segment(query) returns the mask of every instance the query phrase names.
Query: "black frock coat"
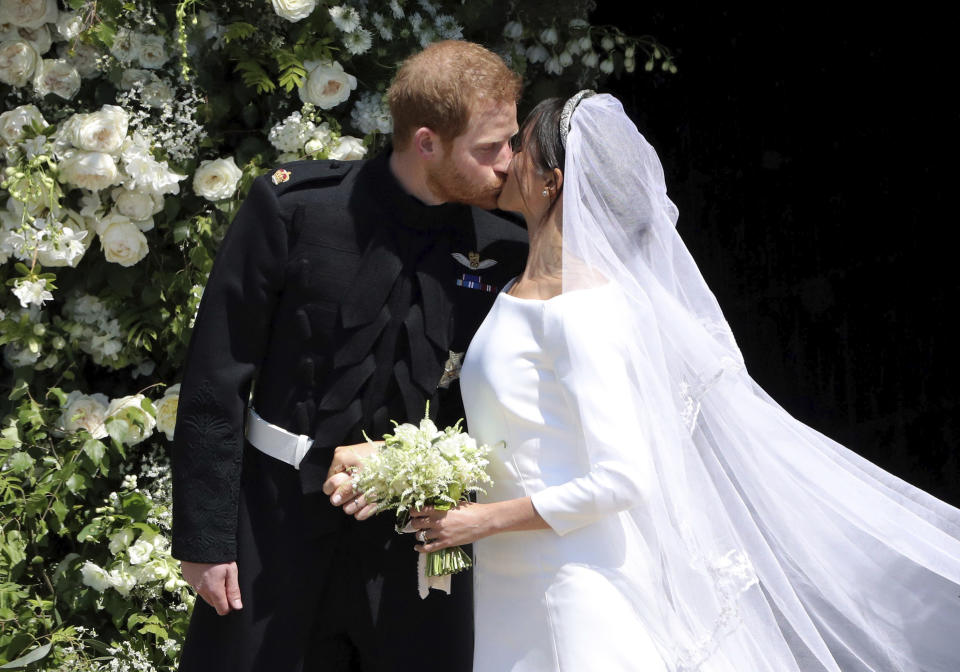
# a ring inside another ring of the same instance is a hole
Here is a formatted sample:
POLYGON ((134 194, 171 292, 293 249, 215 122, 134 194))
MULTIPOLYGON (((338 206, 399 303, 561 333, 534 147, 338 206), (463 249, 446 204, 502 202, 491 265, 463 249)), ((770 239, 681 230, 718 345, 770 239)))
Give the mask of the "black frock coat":
POLYGON ((512 218, 460 204, 428 206, 406 193, 389 171, 388 151, 368 161, 297 161, 256 179, 222 242, 202 297, 185 364, 171 458, 173 482, 172 554, 176 559, 198 562, 237 562, 243 609, 221 616, 198 597, 181 659, 181 671, 266 670, 470 670, 472 652, 472 578, 469 571, 454 577, 452 596, 434 591, 422 601, 416 591, 416 556, 411 535, 396 535, 390 513, 359 523, 331 505, 321 490, 335 446, 361 442, 363 429, 373 438, 393 429, 390 420, 418 421, 429 399, 431 415, 441 427, 464 416, 455 366, 504 283, 521 272, 527 249, 526 231, 512 218), (257 450, 244 440, 243 425, 252 390, 252 404, 263 418, 290 431, 314 438, 298 470, 257 450))

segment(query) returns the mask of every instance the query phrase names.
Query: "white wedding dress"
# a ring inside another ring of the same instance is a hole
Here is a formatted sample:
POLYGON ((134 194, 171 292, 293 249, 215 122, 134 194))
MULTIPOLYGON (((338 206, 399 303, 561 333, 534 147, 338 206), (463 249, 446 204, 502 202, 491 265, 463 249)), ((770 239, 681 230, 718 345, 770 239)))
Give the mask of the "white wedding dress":
POLYGON ((667 668, 628 598, 639 589, 654 590, 648 569, 649 555, 624 528, 633 524, 626 510, 640 504, 647 475, 615 448, 628 436, 638 437, 637 414, 631 403, 615 334, 608 327, 619 306, 613 285, 567 293, 548 300, 522 299, 506 294, 509 284, 500 294, 469 346, 461 371, 461 387, 469 432, 479 441, 494 447, 488 469, 494 483, 477 501, 486 502, 531 496, 534 506, 552 529, 498 534, 475 542, 475 672, 621 671, 662 672, 667 668), (600 376, 575 385, 569 378, 569 350, 591 353, 600 376), (591 465, 581 438, 580 412, 591 414, 589 429, 607 434, 593 437, 612 450, 591 465))

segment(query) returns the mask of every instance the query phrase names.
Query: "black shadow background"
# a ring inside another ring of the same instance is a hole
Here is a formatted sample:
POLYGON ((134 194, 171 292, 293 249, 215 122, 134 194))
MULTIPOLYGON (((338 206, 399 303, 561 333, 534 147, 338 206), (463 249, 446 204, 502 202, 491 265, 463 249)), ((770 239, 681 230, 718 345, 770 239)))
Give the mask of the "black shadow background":
POLYGON ((611 23, 634 35, 651 34, 673 50, 679 73, 639 73, 610 81, 602 90, 615 94, 662 158, 670 196, 680 209, 679 230, 726 315, 755 380, 794 416, 886 469, 954 505, 960 505, 960 472, 957 374, 960 362, 954 325, 958 294, 955 205, 960 108, 950 100, 956 88, 956 57, 945 17, 906 8, 898 14, 817 12, 808 7, 733 10, 709 7, 632 11, 602 4, 592 15, 593 24, 611 23))

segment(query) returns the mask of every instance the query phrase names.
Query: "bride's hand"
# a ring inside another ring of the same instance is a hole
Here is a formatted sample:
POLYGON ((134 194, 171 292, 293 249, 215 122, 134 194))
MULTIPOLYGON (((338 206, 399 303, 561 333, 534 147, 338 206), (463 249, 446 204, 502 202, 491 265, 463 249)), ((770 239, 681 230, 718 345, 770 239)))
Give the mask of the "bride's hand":
POLYGON ((471 543, 492 533, 491 518, 493 505, 470 502, 464 502, 449 511, 438 510, 432 507, 411 511, 411 525, 415 531, 415 538, 421 543, 414 548, 420 552, 430 552, 450 547, 471 543))

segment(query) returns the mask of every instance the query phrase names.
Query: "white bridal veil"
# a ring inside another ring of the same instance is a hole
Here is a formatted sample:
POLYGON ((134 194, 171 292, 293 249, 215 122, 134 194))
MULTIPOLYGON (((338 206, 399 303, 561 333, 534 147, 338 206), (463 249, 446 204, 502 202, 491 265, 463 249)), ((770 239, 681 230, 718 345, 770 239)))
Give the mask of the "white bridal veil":
MULTIPOLYGON (((719 306, 675 229, 679 210, 668 197, 659 158, 614 97, 602 94, 584 98, 569 118, 563 192, 563 292, 615 283, 627 307, 609 320, 619 337, 643 435, 622 437, 633 458, 654 474, 643 505, 630 510, 627 548, 640 549, 648 558, 635 564, 645 575, 632 580, 630 558, 625 561, 623 586, 673 672, 960 672, 960 511, 879 468, 790 416, 752 380, 719 306)), ((572 352, 574 373, 587 379, 604 374, 591 368, 588 354, 572 352)))

